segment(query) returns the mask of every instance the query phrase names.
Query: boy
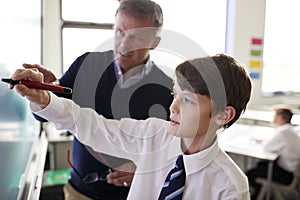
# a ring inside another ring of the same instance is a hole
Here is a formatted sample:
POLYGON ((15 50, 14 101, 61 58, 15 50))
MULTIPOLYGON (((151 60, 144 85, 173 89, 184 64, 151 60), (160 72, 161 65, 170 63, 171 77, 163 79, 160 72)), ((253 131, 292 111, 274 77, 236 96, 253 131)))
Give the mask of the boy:
MULTIPOLYGON (((291 183, 294 177, 293 172, 295 171, 297 164, 299 160, 300 144, 300 139, 296 132, 293 130, 294 128, 291 121, 293 114, 291 110, 287 108, 281 107, 283 108, 276 108, 274 111, 274 118, 271 126, 275 128, 275 136, 270 140, 265 143, 263 147, 266 151, 275 152, 279 154, 278 158, 275 162, 273 168, 272 181, 287 185, 291 183)), ((248 176, 250 186, 253 187, 253 191, 251 195, 251 199, 256 199, 259 193, 261 186, 260 184, 256 183, 255 179, 259 177, 266 178, 268 170, 268 162, 264 161, 260 161, 257 166, 251 169, 246 172, 247 178, 248 176)))
MULTIPOLYGON (((51 93, 45 91, 30 89, 20 84, 14 86, 20 95, 25 96, 31 103, 31 108, 36 114, 53 122, 58 129, 67 129, 75 135, 80 141, 98 151, 133 160, 137 166, 136 171, 129 194, 127 199, 164 199, 161 193, 167 174, 174 166, 178 155, 183 155, 185 185, 178 197, 184 199, 229 199, 249 199, 249 191, 247 178, 225 152, 219 148, 217 138, 217 130, 227 128, 233 124, 245 109, 251 94, 251 82, 244 68, 233 58, 223 54, 193 59, 182 63, 176 69, 174 81, 174 97, 171 107, 170 122, 155 118, 144 120, 123 119, 119 120, 108 120, 87 108, 81 108, 69 100, 60 99, 51 93), (91 135, 81 135, 83 129, 91 135), (143 135, 139 134, 142 129, 143 135)), ((43 76, 36 70, 23 70, 16 71, 12 78, 13 80, 24 79, 43 81, 43 76)))

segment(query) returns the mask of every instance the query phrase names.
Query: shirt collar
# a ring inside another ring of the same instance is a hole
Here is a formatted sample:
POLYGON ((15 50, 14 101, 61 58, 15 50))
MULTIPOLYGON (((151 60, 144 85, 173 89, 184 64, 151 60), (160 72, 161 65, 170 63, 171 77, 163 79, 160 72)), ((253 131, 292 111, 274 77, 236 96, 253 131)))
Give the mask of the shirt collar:
POLYGON ((288 123, 284 124, 275 128, 276 131, 279 132, 284 130, 289 129, 293 126, 292 125, 288 123))
POLYGON ((199 152, 194 154, 186 155, 182 153, 181 146, 181 138, 179 137, 175 137, 172 141, 173 144, 169 145, 168 154, 168 160, 177 158, 179 154, 183 154, 183 156, 184 164, 186 172, 186 175, 192 174, 201 170, 211 163, 217 156, 220 150, 220 148, 218 144, 218 140, 217 135, 215 140, 211 146, 199 152))
POLYGON ((184 162, 186 173, 187 175, 192 174, 196 172, 201 170, 211 163, 216 157, 218 154, 220 149, 219 148, 217 140, 217 138, 212 145, 210 147, 203 150, 197 153, 189 155, 183 155, 184 162))
MULTIPOLYGON (((146 63, 135 67, 134 69, 135 69, 134 73, 133 73, 129 76, 132 76, 126 80, 130 80, 133 77, 141 76, 141 77, 145 76, 149 74, 152 68, 153 64, 153 63, 149 58, 146 63)), ((123 73, 121 67, 116 63, 118 62, 114 61, 114 67, 117 79, 118 80, 123 79, 124 74, 123 73)))

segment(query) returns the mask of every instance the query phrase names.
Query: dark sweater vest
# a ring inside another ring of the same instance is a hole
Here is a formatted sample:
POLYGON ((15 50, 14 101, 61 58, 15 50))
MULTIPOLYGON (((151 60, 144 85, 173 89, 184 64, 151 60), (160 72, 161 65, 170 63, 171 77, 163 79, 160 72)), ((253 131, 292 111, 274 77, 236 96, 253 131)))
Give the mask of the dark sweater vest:
MULTIPOLYGON (((169 117, 169 107, 172 101, 171 90, 172 92, 172 82, 171 78, 167 76, 155 65, 149 74, 140 81, 132 86, 124 89, 119 88, 115 74, 113 63, 113 52, 109 51, 101 53, 97 52, 91 53, 87 53, 78 58, 60 80, 60 84, 64 86, 73 88, 73 92, 72 96, 63 96, 67 98, 71 98, 82 107, 89 107, 94 109, 99 114, 111 119, 120 119, 124 117, 130 117, 136 119, 145 119, 149 117, 156 117, 166 119, 169 117)), ((117 187, 100 181, 92 184, 84 184, 78 176, 72 170, 71 175, 70 184, 79 191, 93 199, 126 199, 129 189, 126 187, 117 187)), ((109 168, 99 161, 99 156, 91 148, 84 145, 75 138, 73 144, 73 164, 82 176, 90 172, 97 172, 101 175, 109 168)), ((110 167, 116 167, 128 161, 124 159, 116 158, 103 154, 110 167)))

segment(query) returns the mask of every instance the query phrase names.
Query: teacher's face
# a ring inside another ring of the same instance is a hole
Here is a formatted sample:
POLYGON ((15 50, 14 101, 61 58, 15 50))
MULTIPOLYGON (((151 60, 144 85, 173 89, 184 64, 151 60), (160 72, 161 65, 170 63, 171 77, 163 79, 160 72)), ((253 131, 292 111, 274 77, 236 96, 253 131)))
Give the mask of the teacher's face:
POLYGON ((116 19, 114 28, 115 32, 114 45, 114 52, 116 61, 122 69, 124 73, 137 66, 143 64, 148 60, 149 56, 149 51, 157 47, 160 41, 160 38, 156 36, 156 32, 154 27, 154 23, 152 19, 141 19, 133 16, 125 12, 117 12, 116 19))

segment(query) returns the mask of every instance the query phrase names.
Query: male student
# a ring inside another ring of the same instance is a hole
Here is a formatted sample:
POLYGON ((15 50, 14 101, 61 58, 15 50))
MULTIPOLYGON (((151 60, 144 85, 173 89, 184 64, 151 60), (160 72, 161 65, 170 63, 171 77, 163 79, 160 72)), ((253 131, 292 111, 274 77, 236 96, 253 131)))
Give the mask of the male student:
MULTIPOLYGON (((275 128, 275 136, 264 144, 264 150, 277 153, 279 156, 275 162, 273 168, 272 181, 287 185, 291 183, 293 179, 293 173, 296 168, 298 162, 300 158, 299 154, 300 150, 300 138, 294 130, 291 120, 293 115, 292 111, 290 109, 283 107, 274 109, 274 117, 271 126, 275 128)), ((259 193, 261 186, 260 184, 256 183, 255 179, 259 177, 266 178, 268 170, 268 161, 260 161, 257 166, 247 171, 246 174, 249 180, 249 183, 253 190, 252 189, 251 199, 256 199, 259 193)))
MULTIPOLYGON (((85 144, 90 146, 96 151, 103 152, 133 160, 137 167, 128 198, 133 200, 138 199, 182 199, 191 200, 195 199, 224 200, 238 199, 242 200, 250 198, 247 178, 243 173, 224 151, 218 147, 217 131, 230 127, 245 109, 251 94, 251 81, 244 68, 233 58, 222 54, 185 61, 176 68, 173 91, 174 98, 170 108, 170 122, 156 118, 151 118, 144 120, 137 120, 126 118, 119 120, 106 119, 89 108, 81 108, 72 101, 65 99, 61 99, 47 91, 32 89, 20 84, 9 87, 16 89, 20 95, 24 96, 31 102, 30 106, 33 112, 53 122, 58 129, 68 129, 79 140, 85 144), (166 176, 172 168, 171 175, 166 176), (176 190, 170 190, 176 186, 176 190)), ((26 70, 22 69, 15 72, 11 79, 29 79, 43 82, 43 76, 36 70, 26 70)))

